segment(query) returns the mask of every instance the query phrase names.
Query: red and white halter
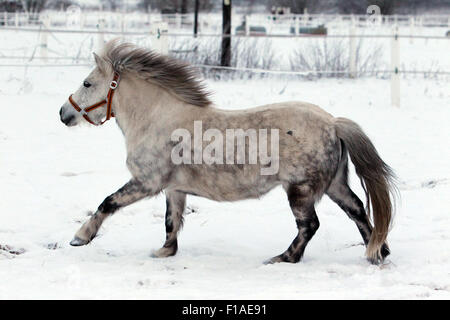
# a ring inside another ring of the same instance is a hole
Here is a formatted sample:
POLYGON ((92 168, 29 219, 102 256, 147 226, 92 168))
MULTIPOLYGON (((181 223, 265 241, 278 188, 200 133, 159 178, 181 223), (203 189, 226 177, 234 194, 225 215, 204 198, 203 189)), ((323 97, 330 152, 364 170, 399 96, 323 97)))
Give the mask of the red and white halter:
POLYGON ((73 99, 71 94, 69 97, 69 101, 70 103, 76 111, 81 113, 85 120, 92 124, 97 126, 102 125, 107 121, 114 117, 114 113, 112 111, 112 106, 111 106, 114 93, 118 86, 120 77, 119 73, 115 72, 113 79, 110 84, 108 93, 106 99, 92 105, 83 109, 83 108, 79 107, 77 103, 73 99), (107 108, 106 117, 102 122, 96 123, 89 118, 88 113, 104 105, 106 104, 107 108))

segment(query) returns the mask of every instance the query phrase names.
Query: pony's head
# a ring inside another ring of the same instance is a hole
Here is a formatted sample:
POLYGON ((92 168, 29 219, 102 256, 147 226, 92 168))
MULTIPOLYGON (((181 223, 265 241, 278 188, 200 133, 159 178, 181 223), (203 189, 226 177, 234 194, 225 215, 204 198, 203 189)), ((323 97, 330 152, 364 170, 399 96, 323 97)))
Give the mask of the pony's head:
MULTIPOLYGON (((128 43, 123 42, 119 39, 115 39, 106 43, 100 56, 95 55, 96 67, 83 82, 79 88, 62 107, 60 111, 61 121, 68 126, 74 126, 85 120, 96 125, 103 123, 102 119, 106 117, 105 122, 112 115, 109 111, 105 99, 114 92, 118 82, 119 72, 122 77, 128 75, 146 82, 150 85, 157 85, 159 89, 166 90, 179 100, 195 106, 206 107, 210 105, 209 94, 204 88, 202 81, 197 76, 197 71, 189 65, 170 57, 156 53, 151 50, 128 43)), ((107 100, 112 101, 112 98, 107 100)))
POLYGON ((110 89, 111 83, 114 76, 114 72, 112 66, 103 58, 94 53, 96 68, 86 77, 77 91, 70 96, 69 100, 64 103, 59 112, 61 121, 68 126, 75 126, 87 120, 85 116, 88 111, 88 121, 99 125, 106 116, 107 118, 107 104, 105 100, 110 89))

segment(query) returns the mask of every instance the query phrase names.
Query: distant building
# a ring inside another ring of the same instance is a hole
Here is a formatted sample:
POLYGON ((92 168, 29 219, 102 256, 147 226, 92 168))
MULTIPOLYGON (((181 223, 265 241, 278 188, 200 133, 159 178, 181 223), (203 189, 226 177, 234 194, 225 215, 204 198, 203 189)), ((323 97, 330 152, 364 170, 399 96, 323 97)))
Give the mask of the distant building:
POLYGON ((18 0, 1 0, 0 3, 0 12, 9 12, 24 11, 23 8, 22 1, 18 0))
POLYGON ((271 13, 274 15, 287 15, 291 14, 291 8, 289 7, 279 7, 273 6, 271 9, 271 13))

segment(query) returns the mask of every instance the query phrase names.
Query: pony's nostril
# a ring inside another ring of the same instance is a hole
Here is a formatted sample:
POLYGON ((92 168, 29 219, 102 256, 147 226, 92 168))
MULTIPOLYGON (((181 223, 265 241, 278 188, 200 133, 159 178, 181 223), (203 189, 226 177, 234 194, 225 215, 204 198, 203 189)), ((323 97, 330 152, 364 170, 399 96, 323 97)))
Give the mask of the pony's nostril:
POLYGON ((66 118, 62 118, 61 116, 61 120, 64 124, 69 125, 70 125, 70 124, 75 118, 74 114, 69 116, 66 118))
POLYGON ((62 116, 62 112, 63 112, 62 108, 60 108, 59 115, 62 116))

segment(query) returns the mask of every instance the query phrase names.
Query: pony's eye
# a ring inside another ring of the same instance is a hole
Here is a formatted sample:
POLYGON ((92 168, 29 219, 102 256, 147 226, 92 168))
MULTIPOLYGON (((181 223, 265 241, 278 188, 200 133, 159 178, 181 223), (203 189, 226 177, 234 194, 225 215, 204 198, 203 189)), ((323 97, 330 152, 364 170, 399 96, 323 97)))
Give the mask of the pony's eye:
POLYGON ((87 81, 84 81, 83 86, 84 84, 84 87, 88 88, 92 85, 87 81))

